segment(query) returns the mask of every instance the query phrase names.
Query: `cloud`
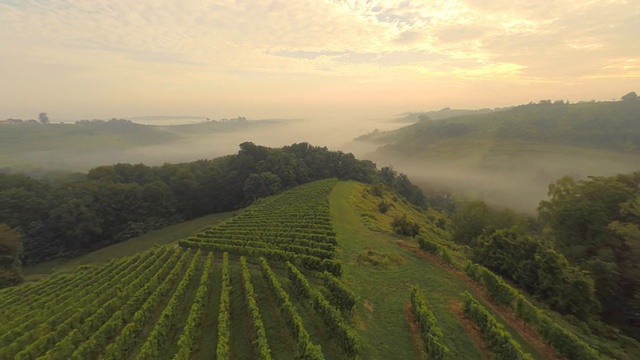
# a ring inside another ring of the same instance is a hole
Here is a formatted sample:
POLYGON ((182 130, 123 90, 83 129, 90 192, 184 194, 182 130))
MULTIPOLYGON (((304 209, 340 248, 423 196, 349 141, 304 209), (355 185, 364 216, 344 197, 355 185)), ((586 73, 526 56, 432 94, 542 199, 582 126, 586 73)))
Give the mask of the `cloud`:
MULTIPOLYGON (((413 91, 425 90, 433 94, 436 86, 459 89, 465 81, 510 81, 514 84, 554 83, 577 84, 596 78, 638 78, 640 2, 619 0, 569 0, 561 2, 474 0, 409 1, 405 0, 189 0, 101 0, 91 1, 69 0, 0 1, 0 43, 4 51, 0 63, 0 76, 18 85, 0 90, 0 97, 17 101, 12 106, 27 106, 26 97, 53 102, 63 97, 38 90, 53 82, 59 87, 65 82, 82 89, 90 88, 104 97, 121 101, 123 97, 153 102, 145 92, 153 91, 169 98, 178 90, 187 91, 204 106, 206 100, 223 94, 226 100, 239 99, 248 92, 266 89, 274 96, 277 91, 288 92, 287 86, 300 90, 304 76, 315 81, 308 94, 322 99, 324 89, 342 89, 348 96, 354 86, 377 83, 381 95, 396 82, 413 91), (439 83, 425 84, 425 79, 438 79, 439 83), (249 74, 260 74, 252 84, 249 74)), ((97 99, 75 88, 68 91, 86 105, 97 99)), ((66 99, 66 104, 79 104, 66 99)))
POLYGON ((399 44, 405 44, 412 45, 422 40, 423 36, 421 32, 408 30, 401 33, 395 38, 393 40, 394 43, 399 44))

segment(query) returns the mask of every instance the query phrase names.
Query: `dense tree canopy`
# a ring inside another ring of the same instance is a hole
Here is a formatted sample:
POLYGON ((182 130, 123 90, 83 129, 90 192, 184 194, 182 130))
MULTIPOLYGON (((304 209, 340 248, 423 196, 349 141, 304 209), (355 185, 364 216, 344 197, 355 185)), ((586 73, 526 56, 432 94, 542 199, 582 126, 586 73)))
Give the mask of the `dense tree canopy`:
POLYGON ((567 259, 548 245, 532 236, 523 235, 513 229, 502 229, 479 237, 473 248, 473 257, 474 261, 492 270, 504 278, 512 281, 525 290, 537 296, 555 310, 565 314, 570 314, 584 320, 589 318, 598 311, 599 305, 595 297, 595 292, 593 280, 576 266, 571 265, 567 259))
POLYGON ((22 252, 22 244, 20 235, 5 224, 0 224, 0 288, 18 284, 22 281, 20 256, 22 252))
POLYGON ((482 201, 474 201, 459 207, 451 216, 452 240, 466 247, 474 261, 488 268, 543 301, 556 311, 583 319, 599 319, 619 328, 632 337, 640 338, 640 172, 606 177, 592 177, 582 180, 564 177, 549 185, 548 199, 540 202, 537 219, 515 213, 509 210, 500 210, 492 208, 482 201))
POLYGON ((540 219, 547 229, 557 248, 568 258, 589 272, 595 281, 597 295, 602 305, 602 319, 627 329, 637 338, 640 334, 640 171, 632 174, 609 177, 592 177, 586 180, 579 181, 566 177, 549 186, 549 200, 541 202, 539 209, 540 219))
MULTIPOLYGON (((73 180, 55 184, 46 180, 37 180, 23 175, 0 174, 0 221, 18 230, 24 238, 24 260, 33 263, 62 256, 72 256, 136 236, 153 229, 212 213, 231 210, 247 205, 256 199, 311 181, 334 177, 344 180, 354 180, 372 183, 381 179, 374 163, 355 159, 354 155, 301 143, 274 149, 246 142, 241 144, 237 154, 215 159, 150 167, 142 164, 118 164, 91 169, 84 177, 73 176, 73 180)), ((393 187, 410 201, 419 200, 425 196, 404 175, 392 172, 393 187)))

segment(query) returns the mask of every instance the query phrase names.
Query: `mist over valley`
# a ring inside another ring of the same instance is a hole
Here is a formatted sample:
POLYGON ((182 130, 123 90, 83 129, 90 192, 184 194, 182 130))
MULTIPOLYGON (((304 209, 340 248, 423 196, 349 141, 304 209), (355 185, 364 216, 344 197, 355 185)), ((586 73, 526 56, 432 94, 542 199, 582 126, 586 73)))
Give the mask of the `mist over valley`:
POLYGON ((638 40, 640 1, 481 1, 331 0, 137 1, 0 0, 0 360, 192 360, 207 359, 406 360, 640 360, 640 96, 640 48, 638 40))

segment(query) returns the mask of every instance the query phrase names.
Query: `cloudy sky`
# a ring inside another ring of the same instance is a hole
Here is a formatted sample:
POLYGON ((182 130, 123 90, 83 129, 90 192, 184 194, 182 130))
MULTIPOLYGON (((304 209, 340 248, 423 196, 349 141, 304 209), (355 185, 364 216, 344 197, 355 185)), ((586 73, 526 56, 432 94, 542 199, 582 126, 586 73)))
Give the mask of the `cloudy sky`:
POLYGON ((0 0, 0 117, 34 118, 44 110, 54 119, 103 118, 149 115, 198 115, 216 118, 241 115, 253 118, 284 117, 317 117, 342 114, 350 116, 384 116, 410 110, 435 110, 442 107, 471 108, 513 105, 541 99, 610 100, 633 90, 640 92, 640 0, 575 0, 553 1, 525 0, 366 0, 0 0))

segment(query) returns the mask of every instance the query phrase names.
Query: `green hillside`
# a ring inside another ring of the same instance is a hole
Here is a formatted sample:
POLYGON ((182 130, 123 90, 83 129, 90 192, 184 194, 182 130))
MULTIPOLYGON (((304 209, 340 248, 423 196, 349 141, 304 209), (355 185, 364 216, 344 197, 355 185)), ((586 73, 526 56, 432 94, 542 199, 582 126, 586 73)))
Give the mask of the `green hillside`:
POLYGON ((605 176, 636 171, 640 160, 640 101, 619 101, 570 104, 564 103, 544 103, 519 106, 507 110, 421 122, 392 131, 374 133, 355 139, 376 146, 376 150, 365 156, 379 164, 389 164, 410 176, 413 182, 443 188, 469 198, 485 200, 494 205, 531 213, 546 195, 548 184, 565 175, 581 178, 589 176, 605 176))
POLYGON ((524 105, 507 110, 448 118, 440 121, 423 121, 391 132, 374 134, 359 139, 389 145, 388 150, 396 151, 404 155, 413 155, 421 151, 428 151, 433 147, 437 148, 439 143, 454 139, 467 140, 491 140, 495 143, 510 141, 529 143, 537 142, 547 144, 587 147, 638 154, 640 150, 640 101, 620 101, 616 102, 582 103, 578 104, 547 103, 524 105))
POLYGON ((309 183, 258 201, 236 215, 174 243, 95 266, 84 266, 71 273, 61 273, 43 280, 0 291, 0 359, 378 359, 531 359, 553 359, 582 351, 585 359, 608 358, 633 359, 640 351, 598 338, 576 327, 566 331, 565 347, 547 339, 559 336, 557 329, 568 329, 553 320, 545 320, 551 332, 537 332, 534 325, 520 319, 508 306, 497 305, 490 289, 468 277, 457 263, 465 261, 441 226, 447 220, 433 209, 425 214, 388 190, 375 194, 371 185, 328 179, 309 183), (436 256, 419 248, 417 240, 392 234, 392 222, 401 214, 419 225, 422 241, 445 250, 436 256), (381 199, 390 203, 384 214, 376 208, 381 199))
POLYGON ((123 119, 112 119, 108 121, 97 120, 45 125, 35 122, 26 122, 7 124, 0 124, 0 168, 9 168, 13 171, 29 172, 36 174, 45 170, 81 170, 111 162, 135 162, 156 163, 185 160, 184 152, 194 155, 185 158, 209 156, 214 149, 211 145, 214 139, 219 142, 223 140, 222 136, 282 125, 283 122, 276 120, 254 121, 216 121, 177 125, 143 125, 123 119), (166 155, 161 159, 156 159, 158 151, 166 155), (175 151, 167 151, 170 147, 175 151))

